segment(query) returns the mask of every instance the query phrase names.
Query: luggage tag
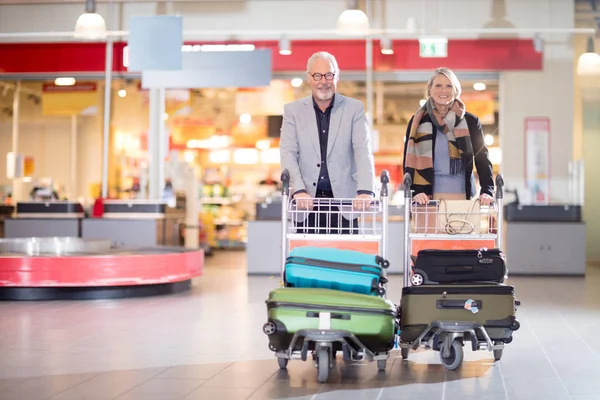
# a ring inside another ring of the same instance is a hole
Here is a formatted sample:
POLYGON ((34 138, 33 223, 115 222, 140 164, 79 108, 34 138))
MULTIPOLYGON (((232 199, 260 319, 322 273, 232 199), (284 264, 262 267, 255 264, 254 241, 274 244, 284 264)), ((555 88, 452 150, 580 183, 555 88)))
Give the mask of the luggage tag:
POLYGON ((466 301, 464 307, 465 309, 470 311, 475 314, 476 313, 479 311, 477 306, 476 305, 477 303, 473 300, 470 299, 466 301), (475 305, 472 304, 475 303, 475 305))
POLYGON ((331 313, 327 312, 320 312, 319 315, 319 328, 317 329, 326 330, 330 329, 331 325, 331 313))

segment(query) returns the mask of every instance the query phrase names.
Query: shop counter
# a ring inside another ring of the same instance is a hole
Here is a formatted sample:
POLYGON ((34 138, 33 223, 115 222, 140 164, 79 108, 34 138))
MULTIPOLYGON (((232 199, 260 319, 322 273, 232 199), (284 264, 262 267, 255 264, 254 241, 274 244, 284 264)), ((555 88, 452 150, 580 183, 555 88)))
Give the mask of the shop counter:
MULTIPOLYGON (((159 244, 167 244, 167 230, 166 203, 161 201, 141 200, 106 200, 103 204, 103 218, 90 218, 82 221, 81 238, 86 239, 109 239, 114 247, 147 247, 159 244)), ((168 230, 171 234, 173 226, 168 230)))
POLYGON ((84 211, 82 205, 76 202, 62 201, 51 201, 47 202, 18 202, 16 206, 15 218, 6 218, 4 222, 4 237, 9 238, 44 237, 79 237, 81 232, 81 222, 84 217, 84 211))

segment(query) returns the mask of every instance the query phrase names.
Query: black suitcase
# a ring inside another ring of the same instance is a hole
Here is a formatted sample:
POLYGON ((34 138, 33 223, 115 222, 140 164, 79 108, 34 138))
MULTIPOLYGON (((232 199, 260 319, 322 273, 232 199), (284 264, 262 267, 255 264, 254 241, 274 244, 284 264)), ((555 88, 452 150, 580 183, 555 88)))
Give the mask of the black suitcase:
POLYGON ((436 284, 482 282, 503 283, 507 272, 505 257, 500 249, 458 250, 431 250, 419 250, 417 257, 413 257, 413 273, 411 277, 412 284, 416 286, 423 284, 436 284))

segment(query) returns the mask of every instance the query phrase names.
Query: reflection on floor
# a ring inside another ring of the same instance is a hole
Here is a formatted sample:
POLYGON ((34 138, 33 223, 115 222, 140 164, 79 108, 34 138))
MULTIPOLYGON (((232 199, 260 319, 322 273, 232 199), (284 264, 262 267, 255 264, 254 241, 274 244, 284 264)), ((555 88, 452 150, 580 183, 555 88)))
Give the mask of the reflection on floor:
MULTIPOLYGON (((0 399, 39 400, 109 400, 155 400, 200 399, 206 400, 267 399, 449 399, 560 399, 587 400, 600 398, 600 267, 589 267, 587 278, 551 278, 515 277, 510 279, 523 303, 519 311, 521 327, 505 350, 503 360, 494 364, 490 353, 465 351, 465 363, 458 371, 448 372, 442 367, 436 352, 423 350, 413 353, 405 361, 394 351, 386 371, 378 373, 376 364, 344 364, 340 356, 327 384, 318 384, 316 369, 310 362, 291 361, 287 371, 280 371, 261 329, 266 317, 265 299, 269 290, 277 286, 278 277, 246 277, 243 252, 219 253, 210 259, 204 275, 189 293, 153 298, 82 302, 38 302, 0 303, 0 399)), ((388 291, 390 299, 398 300, 402 277, 393 276, 388 291)))

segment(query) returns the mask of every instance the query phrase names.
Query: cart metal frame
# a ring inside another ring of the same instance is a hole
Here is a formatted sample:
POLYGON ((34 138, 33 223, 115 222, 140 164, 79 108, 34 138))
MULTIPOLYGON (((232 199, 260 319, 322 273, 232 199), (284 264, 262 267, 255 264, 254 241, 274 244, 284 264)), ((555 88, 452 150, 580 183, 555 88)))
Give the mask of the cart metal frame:
MULTIPOLYGON (((478 233, 473 225, 470 233, 463 233, 451 234, 439 232, 439 200, 430 201, 428 206, 432 206, 437 211, 429 213, 435 220, 435 227, 431 233, 428 232, 427 215, 425 227, 414 226, 416 232, 411 232, 411 216, 419 215, 418 206, 413 203, 411 190, 412 180, 408 172, 404 177, 404 197, 405 201, 404 222, 403 288, 413 285, 410 266, 412 251, 412 241, 420 239, 439 240, 494 240, 497 248, 503 249, 503 195, 504 181, 502 175, 496 175, 496 189, 495 200, 492 206, 486 209, 483 205, 478 212, 473 210, 460 214, 465 214, 462 221, 468 221, 469 217, 478 216, 484 221, 487 217, 488 224, 483 226, 478 233)), ((410 349, 416 350, 420 347, 432 349, 440 352, 440 359, 446 369, 453 370, 461 366, 463 359, 463 343, 468 337, 473 351, 484 350, 493 351, 495 361, 500 360, 505 344, 501 342, 493 342, 483 325, 469 321, 432 321, 413 342, 405 342, 399 341, 402 357, 407 359, 410 349), (478 340, 477 331, 483 336, 484 340, 478 340)), ((446 224, 447 231, 453 229, 446 224)), ((416 283, 423 283, 418 278, 416 283)))
MULTIPOLYGON (((385 260, 387 256, 388 213, 388 195, 389 174, 387 170, 382 171, 380 178, 381 186, 379 199, 372 199, 365 209, 356 210, 353 206, 354 199, 332 199, 310 198, 316 210, 300 208, 298 202, 290 197, 290 172, 284 169, 281 176, 282 186, 282 236, 281 283, 285 283, 285 266, 292 240, 340 242, 378 242, 378 254, 385 260), (325 217, 326 223, 324 227, 296 228, 296 222, 305 221, 312 212, 318 218, 325 217), (358 217, 358 228, 342 228, 339 223, 343 215, 349 215, 351 219, 358 217), (337 213, 338 225, 332 226, 331 217, 333 213, 337 213), (348 233, 339 233, 340 229, 349 229, 348 233), (337 207, 338 211, 331 211, 331 207, 337 207), (299 230, 310 230, 310 232, 299 232, 299 230), (337 229, 338 233, 331 233, 337 229)), ((377 361, 379 371, 385 370, 389 353, 375 353, 368 349, 351 331, 320 328, 329 326, 329 322, 320 322, 319 329, 302 329, 295 333, 287 349, 282 351, 273 349, 281 369, 285 369, 290 359, 300 359, 306 362, 309 343, 314 343, 313 357, 320 382, 326 382, 335 360, 334 343, 341 343, 345 361, 377 361), (302 337, 303 345, 302 350, 295 350, 296 344, 302 337)), ((385 289, 387 285, 386 272, 384 267, 382 279, 383 292, 381 296, 385 298, 385 289)), ((268 335, 272 328, 268 323, 263 326, 263 332, 268 335)), ((320 313, 320 320, 330 318, 329 313, 320 313)))

